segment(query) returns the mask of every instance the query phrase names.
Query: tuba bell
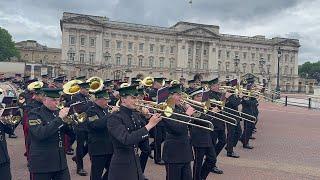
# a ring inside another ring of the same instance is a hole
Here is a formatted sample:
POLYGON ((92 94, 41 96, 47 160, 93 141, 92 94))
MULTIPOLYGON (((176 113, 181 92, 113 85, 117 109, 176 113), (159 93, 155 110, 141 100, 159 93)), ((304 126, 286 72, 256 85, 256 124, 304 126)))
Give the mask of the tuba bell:
POLYGON ((36 90, 34 89, 39 89, 43 87, 44 83, 40 81, 36 81, 31 83, 27 86, 27 89, 30 91, 36 90))
POLYGON ((73 95, 79 92, 80 90, 80 86, 78 85, 82 83, 82 81, 80 80, 72 80, 63 85, 63 92, 68 95, 73 95))
POLYGON ((90 78, 85 82, 88 82, 90 87, 89 90, 90 93, 94 93, 100 90, 102 90, 102 89, 104 85, 103 80, 99 77, 95 76, 90 78))
POLYGON ((151 87, 152 86, 154 82, 154 78, 149 76, 147 77, 145 77, 141 82, 142 85, 146 87, 151 87))

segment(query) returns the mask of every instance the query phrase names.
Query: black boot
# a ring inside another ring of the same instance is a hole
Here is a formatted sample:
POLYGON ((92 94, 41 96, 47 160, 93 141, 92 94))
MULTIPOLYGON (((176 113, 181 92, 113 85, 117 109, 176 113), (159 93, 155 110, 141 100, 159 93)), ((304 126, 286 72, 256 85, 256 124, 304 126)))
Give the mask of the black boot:
POLYGON ((240 156, 234 152, 228 152, 227 155, 229 157, 235 158, 239 158, 240 156))
POLYGON ((215 166, 211 171, 213 173, 219 174, 223 174, 223 171, 219 169, 219 168, 215 166))

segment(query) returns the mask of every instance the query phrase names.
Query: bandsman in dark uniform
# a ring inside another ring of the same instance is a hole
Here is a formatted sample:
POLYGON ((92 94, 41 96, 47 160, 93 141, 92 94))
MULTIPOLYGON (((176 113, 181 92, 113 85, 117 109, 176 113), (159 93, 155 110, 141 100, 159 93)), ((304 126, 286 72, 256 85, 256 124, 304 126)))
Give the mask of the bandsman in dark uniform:
MULTIPOLYGON (((236 126, 235 126, 228 124, 227 125, 227 146, 226 144, 227 155, 228 157, 239 158, 239 156, 238 154, 234 152, 234 147, 236 147, 237 143, 239 140, 241 136, 242 132, 240 121, 241 120, 240 118, 236 118, 237 122, 236 126)), ((236 95, 234 90, 230 92, 226 92, 226 102, 225 106, 234 110, 238 111, 238 107, 241 103, 241 101, 242 95, 236 95)), ((225 111, 232 114, 239 116, 241 115, 239 113, 226 108, 225 111)), ((227 85, 233 86, 237 85, 237 79, 230 81, 227 85)))
MULTIPOLYGON (((193 172, 193 180, 202 180, 206 179, 208 175, 213 168, 216 163, 216 155, 211 136, 209 130, 203 129, 196 127, 191 127, 190 133, 191 135, 191 142, 194 149, 194 153, 195 159, 194 157, 193 172)), ((188 94, 193 98, 193 100, 200 102, 202 101, 203 90, 204 89, 200 88, 188 94)), ((206 114, 201 114, 198 118, 208 120, 212 119, 210 117, 205 115, 206 114)))
MULTIPOLYGON (((244 95, 241 102, 242 106, 242 112, 256 117, 256 109, 258 105, 258 103, 257 98, 244 95)), ((251 122, 247 121, 244 121, 244 128, 243 133, 240 139, 243 145, 243 148, 249 149, 253 149, 253 147, 249 145, 249 140, 252 135, 255 124, 251 122)), ((247 86, 247 90, 251 90, 252 84, 248 84, 247 86)))
MULTIPOLYGON (((148 157, 150 156, 151 152, 151 148, 149 144, 149 138, 147 138, 139 142, 138 146, 141 151, 139 158, 140 158, 140 163, 143 174, 144 173, 147 163, 148 157)), ((140 118, 137 118, 137 119, 139 123, 138 127, 141 128, 142 128, 148 123, 148 119, 152 116, 149 113, 148 109, 144 108, 141 108, 140 112, 139 110, 140 118)), ((137 98, 143 100, 144 96, 144 88, 139 88, 137 91, 137 98)))
MULTIPOLYGON (((163 151, 163 160, 165 161, 166 171, 166 180, 192 180, 191 161, 193 160, 193 156, 191 144, 189 134, 188 125, 181 123, 177 122, 164 118, 163 120, 166 130, 166 138, 164 142, 163 151)), ((171 94, 170 101, 172 102, 171 107, 175 113, 186 114, 186 110, 181 103, 181 88, 179 84, 169 87, 169 93, 171 94)), ((174 114, 169 118, 177 119, 188 122, 191 120, 174 114)), ((192 115, 194 113, 194 108, 192 113, 192 109, 188 115, 192 115)))
MULTIPOLYGON (((162 147, 161 145, 165 139, 166 135, 164 126, 163 122, 161 122, 157 124, 157 126, 152 130, 154 133, 154 141, 150 146, 152 147, 150 148, 154 150, 154 160, 155 164, 162 165, 164 165, 164 161, 162 159, 162 155, 161 151, 162 147)), ((158 78, 154 78, 154 80, 152 88, 147 92, 149 96, 150 99, 154 102, 158 101, 157 100, 157 91, 162 87, 164 80, 165 79, 160 77, 158 78)))
POLYGON ((136 86, 130 86, 118 89, 121 97, 121 105, 119 111, 114 113, 110 117, 110 119, 107 123, 108 130, 111 136, 114 151, 110 165, 109 172, 108 180, 124 180, 128 179, 133 180, 144 180, 145 178, 142 172, 139 158, 138 153, 138 143, 149 137, 148 133, 161 119, 159 114, 154 114, 149 120, 148 124, 141 128, 139 127, 139 123, 137 119, 141 117, 135 110, 137 101, 134 95, 138 93, 137 92, 136 86))
MULTIPOLYGON (((101 90, 94 93, 95 99, 91 106, 86 113, 88 117, 88 151, 90 156, 91 162, 91 169, 90 180, 107 180, 108 178, 110 161, 113 153, 113 149, 111 139, 107 127, 107 123, 109 119, 110 114, 108 111, 108 106, 109 96, 106 90, 101 90)), ((117 110, 113 109, 115 111, 117 110)))
POLYGON ((48 88, 49 87, 48 78, 48 74, 44 74, 42 75, 41 76, 41 80, 43 83, 43 88, 48 88))
MULTIPOLYGON (((76 156, 72 158, 76 163, 77 165, 77 173, 81 176, 86 176, 87 172, 83 169, 83 160, 84 156, 88 153, 88 136, 87 121, 84 122, 75 126, 75 131, 77 144, 76 151, 76 156)), ((77 113, 80 113, 85 112, 92 104, 89 97, 89 90, 88 92, 89 87, 89 83, 88 82, 84 82, 80 84, 79 83, 80 88, 80 92, 72 96, 71 101, 71 103, 82 102, 86 103, 85 104, 84 108, 77 113)))
MULTIPOLYGON (((12 124, 6 120, 5 120, 3 115, 6 113, 4 109, 0 109, 0 174, 1 180, 10 180, 12 179, 10 167, 10 158, 8 152, 6 138, 6 134, 13 134, 14 130, 16 126, 15 124, 12 124)), ((16 109, 13 109, 11 114, 15 116, 19 116, 21 120, 21 116, 22 115, 18 114, 18 108, 14 108, 16 109)))
POLYGON ((63 145, 63 135, 69 130, 64 122, 64 121, 68 114, 70 108, 64 108, 58 111, 57 107, 59 103, 60 93, 61 95, 61 89, 44 88, 42 90, 46 97, 45 97, 43 101, 43 105, 39 109, 33 110, 30 114, 28 122, 30 134, 29 135, 31 141, 30 150, 30 170, 32 174, 32 180, 70 180, 70 176, 67 164, 66 156, 63 145))
MULTIPOLYGON (((211 134, 215 150, 217 157, 221 151, 226 144, 225 124, 223 121, 215 120, 213 120, 214 130, 211 134)), ((218 101, 222 101, 222 94, 219 90, 219 83, 218 85, 219 80, 220 79, 216 78, 208 82, 208 84, 210 88, 209 93, 209 99, 212 99, 218 101)), ((223 174, 223 171, 221 170, 215 165, 213 169, 212 170, 213 173, 219 174, 223 174)), ((218 116, 218 113, 217 115, 219 118, 223 118, 224 117, 218 116)), ((219 108, 219 109, 221 108, 217 107, 215 108, 219 108)))

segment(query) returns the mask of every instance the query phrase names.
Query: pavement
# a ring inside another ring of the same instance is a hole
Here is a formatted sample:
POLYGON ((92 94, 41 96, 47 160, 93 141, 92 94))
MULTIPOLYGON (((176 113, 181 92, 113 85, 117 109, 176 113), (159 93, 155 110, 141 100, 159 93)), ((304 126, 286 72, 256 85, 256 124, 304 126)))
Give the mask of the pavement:
MULTIPOLYGON (((212 180, 240 180, 244 179, 249 180, 316 180, 320 179, 320 153, 319 149, 320 129, 320 112, 315 110, 290 106, 285 107, 279 104, 264 102, 260 104, 260 110, 259 121, 257 125, 257 133, 255 134, 256 140, 251 140, 251 144, 255 148, 251 150, 243 149, 241 143, 234 149, 241 157, 237 159, 226 157, 226 152, 222 151, 218 158, 218 167, 224 170, 224 174, 220 175, 214 174, 210 174, 207 179, 212 180)), ((13 180, 28 180, 29 175, 26 165, 26 159, 23 155, 24 151, 24 144, 22 128, 20 125, 15 132, 19 137, 16 139, 7 139, 8 143, 8 148, 11 159, 11 169, 13 176, 13 180)), ((145 174, 150 180, 165 180, 165 170, 164 166, 155 165, 151 159, 149 159, 145 174)), ((70 156, 68 156, 68 163, 72 180, 88 180, 90 176, 82 177, 75 174, 76 167, 70 156)), ((88 155, 85 158, 85 168, 89 173, 90 169, 90 161, 88 155)))

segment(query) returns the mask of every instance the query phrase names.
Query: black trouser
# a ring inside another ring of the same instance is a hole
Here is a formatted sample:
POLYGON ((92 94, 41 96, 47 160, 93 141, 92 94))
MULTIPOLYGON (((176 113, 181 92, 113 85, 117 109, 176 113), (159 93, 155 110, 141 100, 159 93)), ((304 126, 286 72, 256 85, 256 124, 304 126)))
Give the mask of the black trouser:
POLYGON ((206 179, 209 173, 212 169, 216 163, 217 159, 216 160, 216 155, 214 147, 194 147, 195 159, 193 167, 193 180, 201 180, 206 179), (203 159, 205 155, 206 156, 205 160, 203 163, 203 159))
POLYGON ((111 162, 112 154, 107 154, 109 155, 103 155, 91 156, 91 169, 90 180, 108 180, 108 176, 110 163, 111 162), (106 170, 104 174, 103 173, 104 169, 106 170))
POLYGON ((157 125, 155 128, 155 135, 154 142, 155 140, 154 147, 154 160, 156 163, 161 161, 162 160, 161 151, 161 145, 165 139, 166 134, 165 129, 165 128, 166 127, 157 125))
POLYGON ((215 147, 215 150, 217 157, 221 151, 226 144, 226 137, 225 130, 214 130, 212 133, 212 141, 215 147))
POLYGON ((46 173, 33 173, 32 175, 32 179, 30 180, 70 180, 70 176, 68 168, 66 169, 61 171, 46 173))
POLYGON ((83 158, 88 152, 88 144, 87 146, 88 138, 88 132, 84 130, 76 130, 76 137, 77 143, 76 152, 77 170, 79 169, 83 169, 83 158))
POLYGON ((71 150, 72 148, 72 146, 76 139, 76 135, 74 131, 73 131, 68 134, 69 138, 69 142, 68 146, 70 147, 67 147, 67 150, 71 150))
POLYGON ((142 172, 144 172, 147 162, 149 156, 151 152, 151 148, 149 144, 149 139, 144 139, 146 140, 141 141, 138 146, 141 151, 140 158, 139 156, 140 160, 140 164, 141 166, 142 172))
POLYGON ((10 167, 10 163, 2 163, 4 164, 0 164, 0 177, 1 177, 0 179, 3 180, 10 180, 12 179, 10 167))
POLYGON ((228 124, 227 125, 227 144, 226 149, 228 153, 232 153, 233 151, 233 147, 236 147, 237 143, 241 136, 242 132, 241 126, 239 121, 236 126, 235 126, 228 124))
POLYGON ((166 169, 166 180, 192 180, 192 175, 190 162, 186 163, 169 163, 165 165, 166 169))
POLYGON ((244 128, 243 133, 241 137, 241 141, 243 144, 244 145, 248 145, 249 141, 249 139, 252 135, 252 134, 254 127, 254 123, 248 122, 249 121, 244 121, 244 128))

